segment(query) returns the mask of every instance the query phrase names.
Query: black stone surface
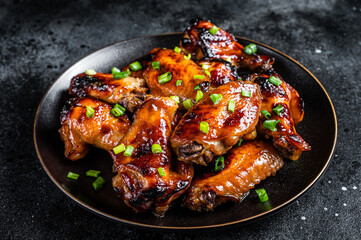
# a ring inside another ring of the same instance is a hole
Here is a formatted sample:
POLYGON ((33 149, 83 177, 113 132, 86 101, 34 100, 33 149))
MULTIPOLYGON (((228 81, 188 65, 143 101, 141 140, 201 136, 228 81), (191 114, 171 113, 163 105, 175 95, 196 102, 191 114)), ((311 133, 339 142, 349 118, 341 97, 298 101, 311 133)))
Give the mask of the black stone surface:
POLYGON ((129 1, 78 1, 9 1, 0 2, 0 79, 2 88, 0 114, 0 150, 0 239, 7 239, 152 239, 359 239, 361 235, 361 160, 360 156, 361 130, 360 100, 361 96, 361 2, 332 0, 318 1, 214 1, 201 2, 197 1, 129 1), (207 18, 232 33, 265 43, 293 57, 309 69, 323 84, 333 101, 338 117, 339 136, 335 154, 327 171, 313 189, 291 206, 277 214, 255 223, 215 233, 208 232, 193 234, 163 233, 137 229, 109 221, 88 212, 66 197, 51 181, 42 168, 35 152, 32 136, 34 115, 42 96, 53 80, 79 58, 103 46, 123 39, 144 35, 183 31, 189 20, 195 17, 207 18))

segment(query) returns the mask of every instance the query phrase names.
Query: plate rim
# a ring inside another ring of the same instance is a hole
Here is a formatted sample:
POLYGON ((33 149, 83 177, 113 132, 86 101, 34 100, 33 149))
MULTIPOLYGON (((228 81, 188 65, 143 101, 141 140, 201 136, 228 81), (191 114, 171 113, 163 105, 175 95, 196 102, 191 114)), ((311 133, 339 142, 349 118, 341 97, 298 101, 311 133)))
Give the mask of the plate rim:
POLYGON ((94 213, 99 216, 130 226, 134 226, 154 230, 193 230, 216 229, 235 226, 242 223, 251 222, 258 220, 263 217, 267 217, 276 213, 276 211, 283 209, 293 203, 311 189, 324 173, 327 169, 334 154, 338 135, 337 117, 333 103, 326 90, 319 80, 305 67, 299 62, 288 55, 268 45, 248 38, 237 36, 235 34, 235 38, 251 42, 271 50, 283 56, 299 66, 312 77, 315 82, 319 85, 326 96, 331 107, 334 120, 334 136, 332 148, 326 163, 316 177, 305 188, 292 198, 278 206, 267 211, 250 217, 239 220, 218 224, 203 226, 188 226, 184 227, 174 226, 163 226, 140 223, 123 219, 102 211, 94 207, 93 207, 77 198, 65 189, 54 177, 46 166, 40 154, 37 143, 37 138, 36 129, 40 107, 48 93, 55 83, 68 71, 75 65, 87 57, 99 51, 117 44, 128 41, 144 38, 159 37, 171 35, 179 35, 183 32, 173 32, 169 33, 157 34, 133 37, 111 43, 97 49, 80 58, 73 63, 65 70, 52 82, 43 95, 37 108, 34 119, 33 130, 33 140, 38 158, 44 170, 50 178, 61 191, 82 207, 94 213))

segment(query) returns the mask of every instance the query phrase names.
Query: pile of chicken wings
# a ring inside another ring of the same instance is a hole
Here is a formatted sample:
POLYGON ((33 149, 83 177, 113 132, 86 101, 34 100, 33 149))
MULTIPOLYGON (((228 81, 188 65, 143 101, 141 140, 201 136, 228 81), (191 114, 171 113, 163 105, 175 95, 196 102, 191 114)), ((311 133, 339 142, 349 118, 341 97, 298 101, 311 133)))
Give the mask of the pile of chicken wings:
POLYGON ((137 67, 129 65, 123 68, 120 74, 98 73, 94 71, 77 75, 71 81, 69 92, 72 96, 62 109, 60 135, 65 145, 65 156, 69 159, 75 161, 85 157, 91 145, 108 151, 112 158, 114 175, 112 185, 116 193, 125 204, 138 212, 152 211, 155 215, 163 216, 173 201, 181 196, 181 206, 197 211, 210 210, 227 201, 240 202, 257 183, 274 174, 283 166, 283 157, 296 161, 304 150, 310 152, 311 148, 296 131, 295 125, 302 121, 304 113, 303 102, 297 91, 288 84, 282 78, 273 68, 274 58, 251 52, 235 40, 232 35, 208 21, 200 20, 193 20, 175 49, 156 48, 140 59, 135 60, 137 67), (88 109, 92 109, 91 116, 88 109))

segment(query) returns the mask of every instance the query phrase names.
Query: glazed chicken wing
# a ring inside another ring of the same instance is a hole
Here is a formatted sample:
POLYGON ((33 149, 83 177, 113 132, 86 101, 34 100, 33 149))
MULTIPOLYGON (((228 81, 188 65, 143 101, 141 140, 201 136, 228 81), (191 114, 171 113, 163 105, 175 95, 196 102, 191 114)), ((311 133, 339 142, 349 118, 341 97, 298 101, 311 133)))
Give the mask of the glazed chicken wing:
POLYGON ((125 156, 123 152, 116 154, 112 151, 109 151, 114 161, 114 167, 117 174, 113 179, 113 187, 119 192, 120 196, 128 206, 139 212, 143 212, 150 209, 157 215, 164 215, 170 203, 184 193, 190 183, 193 176, 193 167, 185 163, 176 161, 176 159, 171 160, 171 147, 169 141, 169 137, 171 133, 171 125, 173 117, 178 107, 177 103, 173 100, 169 98, 164 97, 162 98, 152 98, 146 101, 136 113, 130 130, 119 144, 135 147, 131 156, 125 156), (153 153, 152 149, 153 144, 159 144, 163 152, 153 153))
POLYGON ((187 191, 183 200, 183 205, 193 210, 201 211, 202 210, 212 210, 217 206, 227 201, 240 202, 248 195, 249 190, 266 178, 276 173, 283 165, 283 159, 275 148, 270 144, 263 141, 250 141, 242 144, 242 146, 231 149, 224 157, 224 169, 218 172, 213 170, 199 177, 196 177, 187 191))
POLYGON ((169 49, 163 49, 158 51, 158 52, 153 59, 154 62, 159 62, 159 69, 154 69, 150 65, 144 75, 152 96, 163 97, 178 96, 182 102, 187 99, 195 99, 197 91, 193 88, 200 84, 200 89, 203 91, 208 91, 210 83, 209 82, 209 78, 201 68, 201 67, 191 60, 187 60, 184 55, 169 49), (171 74, 171 79, 163 83, 159 81, 159 76, 167 73, 171 74), (177 87, 177 80, 182 81, 177 87))
POLYGON ((201 100, 190 109, 182 119, 174 131, 171 138, 172 146, 178 157, 178 161, 191 162, 204 165, 212 160, 215 155, 221 155, 227 152, 241 137, 254 131, 258 122, 261 104, 261 98, 259 88, 257 84, 244 82, 229 82, 205 94, 201 100), (209 125, 208 130, 208 134, 200 130, 200 125, 202 121, 209 125), (220 97, 214 94, 221 94, 222 97, 219 103, 215 104, 211 99, 211 95, 220 97), (231 99, 234 103, 234 111, 229 111, 229 103, 231 99), (249 97, 243 96, 241 91, 245 94, 250 93, 249 97))
POLYGON ((254 80, 255 83, 259 84, 262 96, 262 109, 267 111, 272 115, 267 119, 262 113, 259 124, 257 128, 259 132, 267 138, 271 138, 275 147, 281 152, 284 157, 293 160, 298 160, 303 151, 310 151, 311 147, 307 143, 295 130, 293 116, 298 124, 303 118, 303 102, 296 91, 283 81, 282 77, 275 72, 266 73, 266 72, 256 76, 254 80), (277 124, 275 129, 270 129, 265 127, 263 123, 267 120, 275 120, 280 122, 277 124), (279 86, 273 84, 268 80, 272 76, 277 78, 282 81, 279 86), (279 104, 282 109, 278 115, 273 109, 277 107, 279 104))
POLYGON ((62 139, 65 144, 65 156, 69 159, 74 161, 83 158, 89 150, 90 145, 107 150, 108 151, 117 145, 129 128, 131 123, 126 115, 116 117, 110 113, 112 106, 98 100, 91 98, 71 98, 64 106, 61 113, 61 127, 59 131, 62 139), (86 114, 87 110, 87 106, 88 106, 94 109, 94 113, 92 117, 88 117, 86 114))
POLYGON ((201 66, 208 71, 209 71, 210 76, 210 80, 211 86, 216 87, 217 87, 231 81, 235 81, 238 79, 238 75, 235 67, 233 66, 227 61, 221 59, 217 59, 209 60, 204 59, 196 62, 198 63, 197 64, 201 66))
POLYGON ((219 28, 217 32, 213 35, 209 30, 215 25, 208 21, 196 20, 186 30, 182 40, 181 41, 181 46, 184 53, 191 53, 193 58, 197 60, 205 58, 211 59, 220 58, 231 62, 235 66, 240 69, 263 70, 271 69, 274 62, 274 58, 264 55, 258 55, 256 54, 248 55, 243 52, 244 47, 239 43, 235 39, 231 34, 219 28))
POLYGON ((96 73, 95 75, 89 76, 84 73, 82 73, 72 78, 69 90, 70 94, 77 97, 81 97, 90 96, 112 104, 119 103, 132 112, 143 103, 147 89, 145 85, 144 79, 139 78, 129 77, 121 79, 114 79, 112 74, 96 73))

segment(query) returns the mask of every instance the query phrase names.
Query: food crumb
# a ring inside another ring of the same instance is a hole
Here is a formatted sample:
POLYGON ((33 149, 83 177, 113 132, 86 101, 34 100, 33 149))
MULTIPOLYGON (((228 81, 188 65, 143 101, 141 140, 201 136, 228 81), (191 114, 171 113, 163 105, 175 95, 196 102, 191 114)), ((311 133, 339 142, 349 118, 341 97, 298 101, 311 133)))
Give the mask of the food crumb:
POLYGON ((337 212, 335 215, 336 217, 340 215, 338 214, 337 212))
POLYGON ((327 211, 329 209, 326 207, 324 207, 324 210, 327 211))
POLYGON ((320 49, 315 49, 315 52, 318 53, 322 53, 322 50, 320 49))
POLYGON ((328 183, 331 183, 331 181, 328 181, 328 183))
POLYGON ((345 187, 340 188, 344 191, 346 191, 348 189, 345 187))
POLYGON ((355 186, 353 186, 353 189, 356 190, 358 188, 355 186))
POLYGON ((301 220, 305 220, 307 219, 303 216, 302 215, 301 220))
POLYGON ((345 203, 343 203, 343 206, 347 206, 347 204, 345 203))
POLYGON ((352 11, 353 9, 354 11, 358 9, 356 7, 352 7, 352 11))

